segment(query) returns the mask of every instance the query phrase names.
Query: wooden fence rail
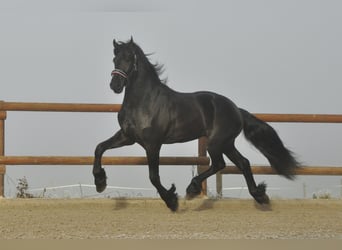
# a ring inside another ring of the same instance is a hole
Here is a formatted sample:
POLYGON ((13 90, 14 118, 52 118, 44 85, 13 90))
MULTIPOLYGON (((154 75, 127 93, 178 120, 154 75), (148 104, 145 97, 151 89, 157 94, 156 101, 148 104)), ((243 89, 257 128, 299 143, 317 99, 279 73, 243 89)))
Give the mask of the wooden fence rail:
MULTIPOLYGON (((8 102, 0 101, 0 119, 3 119, 2 115, 6 117, 6 111, 34 111, 57 112, 119 112, 122 104, 96 104, 74 103, 41 103, 19 102, 8 102)), ((254 113, 258 118, 267 122, 304 123, 342 123, 342 115, 330 114, 276 114, 254 113)))
MULTIPOLYGON (((7 117, 7 111, 32 111, 55 112, 117 112, 121 109, 121 104, 107 104, 61 103, 41 103, 19 102, 8 102, 0 101, 0 196, 4 196, 4 177, 6 170, 6 165, 92 165, 93 161, 93 157, 77 156, 5 156, 5 121, 7 117)), ((267 114, 259 113, 254 115, 267 122, 298 123, 342 123, 342 115, 330 114, 267 114)), ((205 171, 208 167, 210 161, 206 154, 206 139, 201 137, 198 141, 198 157, 160 157, 161 165, 198 165, 198 172, 205 171)), ((342 175, 342 167, 325 167, 319 166, 315 167, 309 166, 297 170, 297 174, 302 175, 342 175)), ((146 157, 103 157, 103 165, 147 165, 146 157)), ((222 174, 240 174, 240 172, 236 167, 228 166, 217 175, 217 191, 222 192, 222 174)), ((254 174, 275 174, 272 168, 265 166, 253 166, 252 170, 254 174)), ((204 193, 206 193, 206 181, 203 184, 204 193)))
MULTIPOLYGON (((0 159, 0 164, 3 165, 92 165, 94 161, 94 157, 76 156, 2 156, 0 159)), ((160 165, 209 165, 209 157, 160 157, 160 165)), ((147 157, 103 157, 101 162, 105 165, 147 165, 147 157)))
MULTIPOLYGON (((342 167, 322 166, 302 166, 302 167, 295 170, 295 174, 300 175, 342 175, 342 167)), ((254 165, 253 164, 252 169, 253 174, 272 175, 276 175, 277 173, 276 171, 269 166, 265 165, 254 165)), ((220 170, 220 174, 242 174, 242 173, 239 169, 234 166, 227 166, 226 168, 221 171, 220 170)))
POLYGON ((122 106, 119 104, 101 104, 67 103, 38 103, 16 102, 0 102, 0 110, 7 111, 35 111, 58 112, 118 112, 122 106))

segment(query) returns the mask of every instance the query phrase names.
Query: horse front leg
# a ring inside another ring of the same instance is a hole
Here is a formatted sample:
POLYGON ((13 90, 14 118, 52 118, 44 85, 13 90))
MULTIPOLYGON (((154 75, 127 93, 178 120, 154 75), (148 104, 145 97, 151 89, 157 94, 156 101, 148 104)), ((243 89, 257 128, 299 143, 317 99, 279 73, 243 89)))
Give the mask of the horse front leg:
POLYGON ((152 184, 154 185, 158 192, 160 196, 164 201, 169 209, 174 212, 177 211, 178 207, 178 197, 176 192, 175 194, 176 188, 174 184, 173 183, 170 189, 168 190, 164 188, 160 181, 159 170, 159 151, 154 151, 152 152, 147 152, 148 163, 149 167, 149 177, 152 184))
POLYGON ((107 185, 106 180, 107 179, 105 171, 102 167, 101 160, 104 153, 106 150, 121 147, 126 145, 130 145, 134 143, 134 141, 133 141, 123 134, 122 130, 119 130, 115 135, 97 145, 95 152, 95 157, 93 167, 93 173, 95 181, 96 189, 99 193, 104 191, 107 185))

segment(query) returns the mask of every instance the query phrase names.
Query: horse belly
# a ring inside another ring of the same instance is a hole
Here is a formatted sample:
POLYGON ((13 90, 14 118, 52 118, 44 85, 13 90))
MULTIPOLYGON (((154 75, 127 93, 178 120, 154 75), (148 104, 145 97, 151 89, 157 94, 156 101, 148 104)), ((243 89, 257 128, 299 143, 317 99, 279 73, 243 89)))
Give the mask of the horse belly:
POLYGON ((201 117, 193 114, 191 114, 186 117, 180 118, 177 119, 177 120, 169 130, 165 139, 165 143, 168 144, 180 142, 185 142, 193 140, 205 135, 206 135, 206 130, 203 122, 201 117))

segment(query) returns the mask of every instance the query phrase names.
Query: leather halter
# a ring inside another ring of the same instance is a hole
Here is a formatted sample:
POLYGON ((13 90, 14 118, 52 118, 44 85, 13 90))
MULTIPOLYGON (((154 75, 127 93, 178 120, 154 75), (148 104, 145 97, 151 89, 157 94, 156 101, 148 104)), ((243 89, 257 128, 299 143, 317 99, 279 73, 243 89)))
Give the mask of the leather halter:
MULTIPOLYGON (((112 78, 115 74, 116 74, 121 76, 126 79, 128 78, 128 74, 122 70, 120 69, 116 69, 118 68, 114 69, 111 73, 112 78)), ((134 55, 134 62, 132 71, 137 71, 137 57, 135 53, 134 55)))
POLYGON ((123 71, 119 69, 115 69, 111 72, 111 76, 114 76, 116 74, 121 76, 126 79, 128 78, 128 75, 123 71))

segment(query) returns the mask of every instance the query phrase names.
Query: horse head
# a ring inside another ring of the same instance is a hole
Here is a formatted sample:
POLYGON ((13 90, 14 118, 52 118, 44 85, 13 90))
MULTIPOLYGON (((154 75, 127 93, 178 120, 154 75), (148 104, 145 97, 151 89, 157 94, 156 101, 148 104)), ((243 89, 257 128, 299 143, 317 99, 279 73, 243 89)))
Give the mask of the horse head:
POLYGON ((113 60, 115 68, 111 73, 112 79, 110 85, 111 89, 116 93, 121 93, 124 87, 128 84, 130 79, 137 70, 137 57, 136 53, 134 49, 134 44, 132 37, 128 43, 120 42, 116 42, 115 39, 113 40, 114 50, 114 58, 113 60))

